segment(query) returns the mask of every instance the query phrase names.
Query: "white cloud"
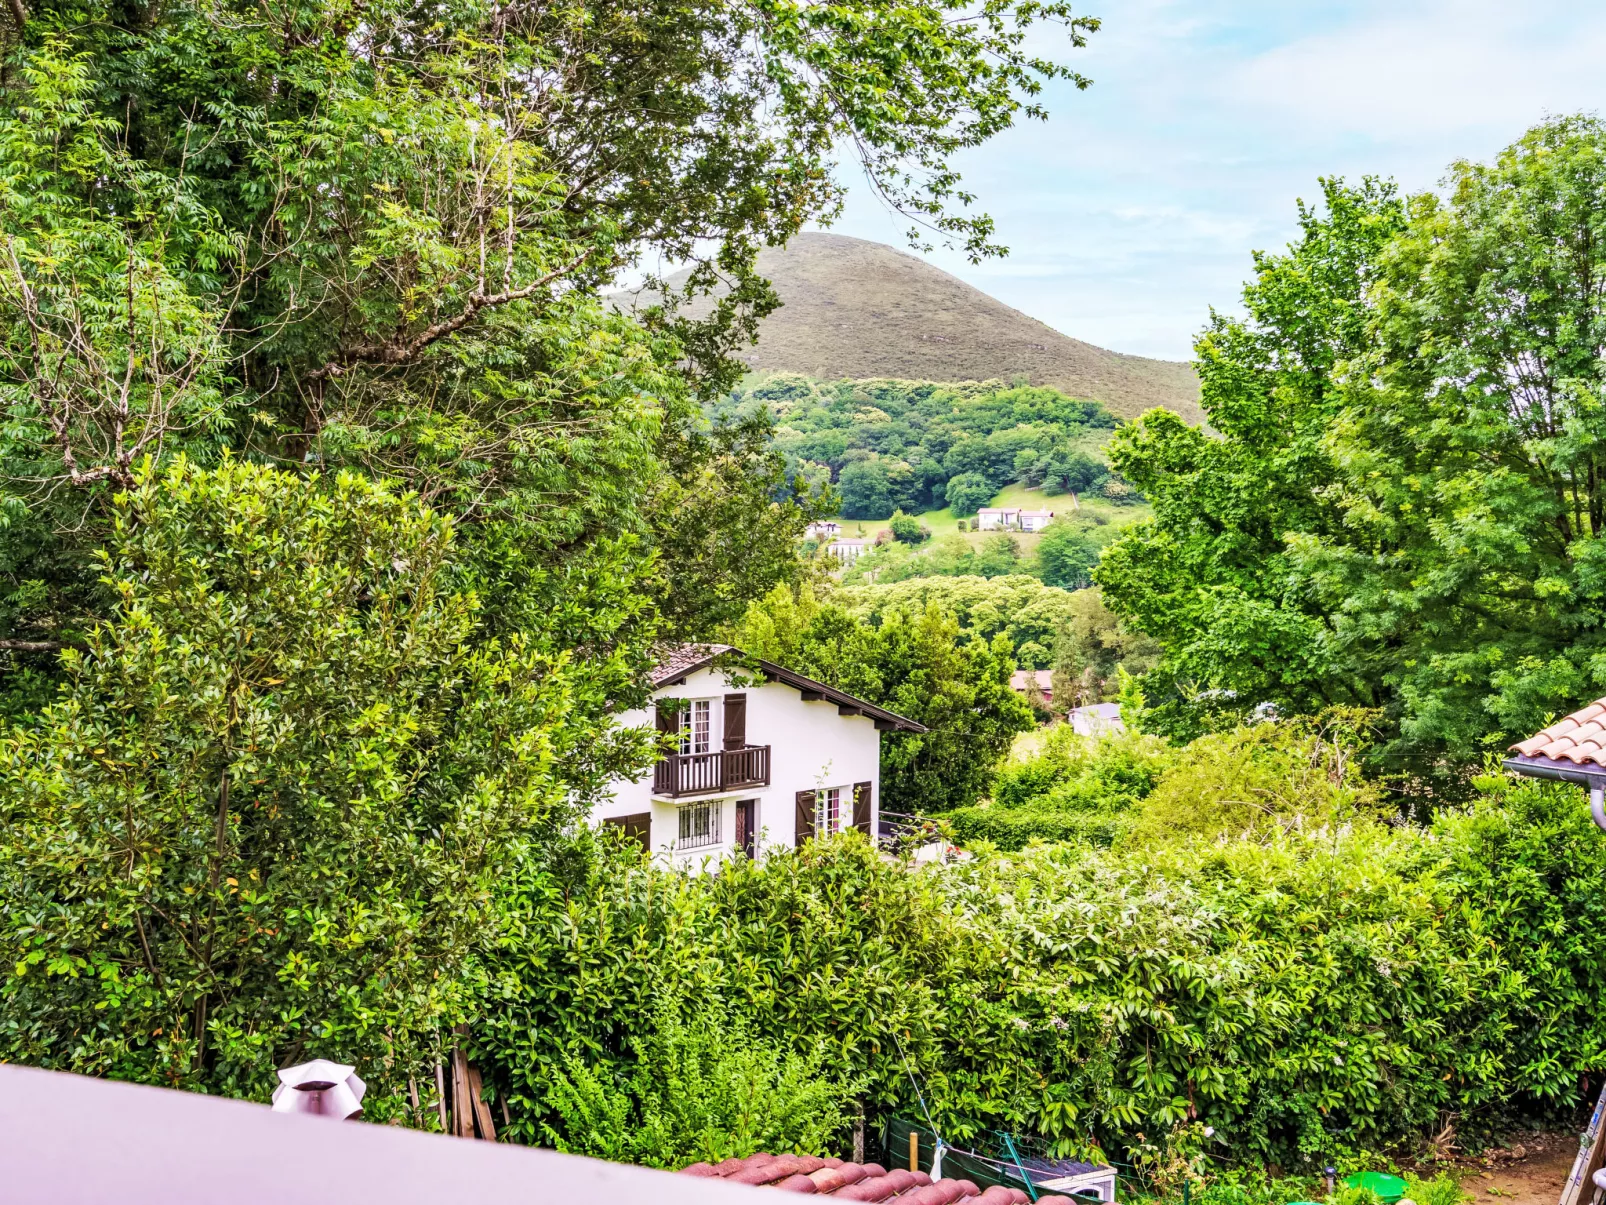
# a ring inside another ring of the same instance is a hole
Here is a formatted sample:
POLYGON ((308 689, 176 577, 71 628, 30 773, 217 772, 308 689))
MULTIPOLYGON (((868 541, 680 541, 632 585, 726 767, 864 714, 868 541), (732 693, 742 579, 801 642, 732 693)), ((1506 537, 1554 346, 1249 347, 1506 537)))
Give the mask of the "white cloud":
POLYGON ((1606 14, 1575 4, 1494 5, 1484 0, 1440 0, 1278 46, 1243 64, 1230 79, 1229 96, 1271 124, 1314 125, 1324 134, 1351 133, 1382 141, 1421 142, 1425 137, 1494 128, 1521 128, 1550 111, 1592 106, 1599 101, 1599 64, 1606 49, 1606 14))
MULTIPOLYGON (((1047 89, 1051 121, 1027 123, 963 159, 965 177, 1013 254, 1005 261, 970 266, 960 254, 937 251, 931 261, 1075 337, 1127 352, 1185 359, 1210 307, 1233 309, 1254 249, 1278 248, 1295 234, 1294 199, 1314 197, 1318 175, 1393 174, 1409 189, 1433 186, 1454 158, 1487 158, 1549 112, 1606 109, 1606 6, 1567 0, 1528 0, 1522 7, 1468 0, 1087 0, 1106 24, 1072 63, 1096 82, 1085 94, 1060 85, 1047 89)), ((901 245, 907 222, 888 215, 860 190, 852 192, 840 231, 901 245)))

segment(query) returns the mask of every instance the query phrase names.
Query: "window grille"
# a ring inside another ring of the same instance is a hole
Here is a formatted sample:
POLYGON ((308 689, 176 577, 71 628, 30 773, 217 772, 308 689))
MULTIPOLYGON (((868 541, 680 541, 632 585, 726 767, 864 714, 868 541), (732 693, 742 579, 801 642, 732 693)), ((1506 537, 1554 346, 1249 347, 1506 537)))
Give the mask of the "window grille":
POLYGON ((711 746, 711 703, 707 699, 692 702, 682 714, 682 723, 680 739, 680 753, 684 755, 708 753, 711 746))
POLYGON ((820 835, 830 835, 842 831, 842 805, 844 788, 823 788, 816 793, 816 833, 820 835))
POLYGON ((685 805, 678 809, 678 835, 676 846, 677 850, 696 849, 719 844, 721 840, 722 801, 710 801, 685 805))

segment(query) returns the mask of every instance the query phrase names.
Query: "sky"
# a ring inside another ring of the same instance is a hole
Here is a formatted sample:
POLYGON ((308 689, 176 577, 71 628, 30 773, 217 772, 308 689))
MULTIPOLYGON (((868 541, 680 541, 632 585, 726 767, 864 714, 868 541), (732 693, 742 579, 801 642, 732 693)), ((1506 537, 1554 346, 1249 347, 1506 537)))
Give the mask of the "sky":
MULTIPOLYGON (((1548 114, 1606 111, 1606 5, 1594 0, 1387 0, 1088 0, 1103 26, 1083 50, 1063 50, 1064 59, 1095 82, 1085 93, 1057 83, 1047 90, 1048 122, 1028 121, 958 161, 981 209, 992 215, 1009 256, 972 266, 959 251, 932 250, 925 258, 1005 302, 1076 338, 1123 352, 1184 360, 1211 307, 1234 312, 1255 249, 1281 249, 1295 234, 1296 198, 1319 196, 1317 177, 1383 175, 1412 192, 1436 187, 1457 159, 1487 160, 1548 114)), ((907 221, 879 206, 849 167, 843 168, 849 195, 844 215, 831 230, 906 248, 907 221)))

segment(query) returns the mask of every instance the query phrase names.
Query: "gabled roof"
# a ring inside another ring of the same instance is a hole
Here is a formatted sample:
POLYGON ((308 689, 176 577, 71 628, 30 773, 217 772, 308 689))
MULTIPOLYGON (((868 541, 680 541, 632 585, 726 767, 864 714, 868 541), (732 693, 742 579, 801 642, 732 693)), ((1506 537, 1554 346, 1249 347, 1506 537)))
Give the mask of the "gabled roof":
MULTIPOLYGON (((1023 1190, 997 1186, 982 1190, 972 1180, 944 1179, 935 1183, 925 1172, 886 1168, 876 1163, 856 1164, 839 1159, 759 1153, 745 1158, 730 1158, 718 1164, 696 1163, 682 1170, 680 1174, 811 1195, 831 1195, 857 1201, 934 1205, 938 1202, 973 1202, 977 1205, 1028 1205, 1030 1198, 1023 1190)), ((1040 1205, 1075 1205, 1072 1197, 1051 1194, 1036 1197, 1040 1205)))
POLYGON ((1540 776, 1553 777, 1561 775, 1545 773, 1549 770, 1572 774, 1606 775, 1606 698, 1602 698, 1565 717, 1526 740, 1510 746, 1510 751, 1519 755, 1504 763, 1511 769, 1524 773, 1536 773, 1540 776))
POLYGON ((823 700, 836 703, 841 714, 862 714, 873 719, 880 730, 892 729, 923 734, 929 730, 919 723, 764 659, 749 657, 733 646, 709 643, 664 646, 650 676, 654 689, 680 684, 691 674, 709 666, 723 656, 732 662, 756 665, 765 678, 784 683, 800 691, 806 700, 823 700))

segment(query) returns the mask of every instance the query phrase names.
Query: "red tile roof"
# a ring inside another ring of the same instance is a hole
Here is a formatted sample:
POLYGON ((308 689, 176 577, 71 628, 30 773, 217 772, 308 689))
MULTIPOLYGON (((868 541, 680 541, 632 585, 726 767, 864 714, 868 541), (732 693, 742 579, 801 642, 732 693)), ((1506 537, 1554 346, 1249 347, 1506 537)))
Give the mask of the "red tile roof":
POLYGON ((1526 758, 1541 758, 1580 765, 1589 764, 1606 769, 1606 699, 1600 699, 1544 729, 1533 737, 1512 746, 1511 750, 1526 758))
POLYGON ((701 667, 720 654, 732 652, 732 645, 686 643, 663 646, 658 649, 651 675, 653 687, 660 687, 681 677, 690 671, 701 667))
MULTIPOLYGON (((840 1159, 760 1153, 744 1158, 731 1158, 713 1166, 703 1161, 684 1168, 680 1174, 706 1178, 719 1178, 734 1183, 775 1188, 787 1192, 828 1195, 844 1201, 875 1202, 893 1201, 900 1205, 951 1205, 955 1202, 975 1202, 979 1205, 1028 1205, 1030 1198, 1023 1190, 996 1186, 983 1190, 970 1180, 942 1179, 934 1182, 925 1172, 911 1172, 900 1168, 889 1171, 877 1163, 853 1164, 840 1159)), ((1073 1205, 1072 1198, 1059 1195, 1039 1196, 1039 1205, 1073 1205)))

